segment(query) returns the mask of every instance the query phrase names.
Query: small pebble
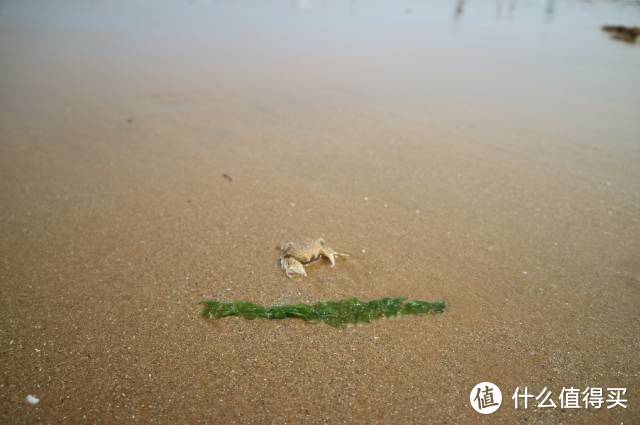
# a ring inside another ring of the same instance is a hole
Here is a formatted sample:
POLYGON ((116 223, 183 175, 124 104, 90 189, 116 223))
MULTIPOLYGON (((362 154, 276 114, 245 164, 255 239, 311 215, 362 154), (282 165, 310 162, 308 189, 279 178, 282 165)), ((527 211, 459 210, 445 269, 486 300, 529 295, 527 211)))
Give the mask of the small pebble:
POLYGON ((369 199, 366 195, 364 198, 365 201, 368 201, 369 199))
POLYGON ((29 404, 34 405, 38 404, 40 400, 35 396, 31 395, 28 395, 25 400, 29 403, 29 404))

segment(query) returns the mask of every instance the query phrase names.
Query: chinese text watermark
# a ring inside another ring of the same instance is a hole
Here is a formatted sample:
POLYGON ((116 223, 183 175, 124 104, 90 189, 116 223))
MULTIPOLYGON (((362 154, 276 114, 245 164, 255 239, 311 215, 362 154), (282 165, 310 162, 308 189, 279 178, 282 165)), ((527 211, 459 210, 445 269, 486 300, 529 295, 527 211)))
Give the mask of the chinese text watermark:
MULTIPOLYGON (((584 388, 564 387, 554 394, 547 386, 539 390, 533 390, 526 386, 522 387, 518 386, 513 393, 512 398, 515 409, 547 409, 551 408, 572 409, 586 409, 590 410, 599 409, 628 408, 627 389, 620 387, 588 387, 584 388)), ((469 399, 472 407, 476 412, 483 414, 490 414, 496 412, 502 403, 502 394, 498 386, 490 382, 481 382, 472 388, 469 399)))

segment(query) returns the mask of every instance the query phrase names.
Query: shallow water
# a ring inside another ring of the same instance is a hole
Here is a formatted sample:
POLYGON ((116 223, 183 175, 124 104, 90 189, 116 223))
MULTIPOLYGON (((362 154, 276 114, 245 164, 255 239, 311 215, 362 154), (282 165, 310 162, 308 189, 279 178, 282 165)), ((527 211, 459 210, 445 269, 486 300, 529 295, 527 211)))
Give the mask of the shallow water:
POLYGON ((640 144, 640 46, 612 40, 599 27, 606 24, 638 25, 640 5, 621 1, 181 1, 179 2, 5 1, 0 3, 0 271, 1 417, 6 422, 81 422, 378 423, 471 422, 479 417, 469 406, 469 391, 476 383, 489 380, 503 388, 504 405, 491 418, 497 423, 614 423, 638 421, 640 294, 640 144), (387 320, 341 330, 290 321, 201 320, 199 300, 246 301, 264 305, 306 303, 356 297, 365 300, 388 297, 447 301, 443 315, 387 320), (516 386, 549 387, 557 395, 563 386, 628 387, 629 409, 515 410, 509 399, 516 386), (335 249, 354 254, 333 268, 314 263, 303 283, 290 282, 276 266, 279 242, 324 237, 335 249), (23 402, 28 393, 42 400, 35 408, 23 402))
POLYGON ((597 28, 606 23, 632 24, 640 18, 640 6, 634 2, 512 1, 442 2, 338 1, 200 2, 114 2, 104 3, 63 1, 44 7, 37 2, 4 2, 1 11, 3 39, 19 38, 15 43, 3 43, 4 56, 16 59, 4 62, 11 70, 30 58, 38 61, 33 68, 61 73, 63 77, 99 90, 95 85, 131 95, 159 89, 160 85, 196 84, 212 89, 236 87, 256 103, 265 96, 260 89, 285 100, 321 105, 323 101, 365 103, 386 112, 407 109, 433 120, 446 119, 445 127, 462 121, 485 122, 503 126, 544 125, 560 131, 568 125, 584 128, 580 136, 588 137, 602 127, 627 141, 638 137, 633 121, 640 96, 636 71, 640 57, 636 46, 613 42, 597 28))

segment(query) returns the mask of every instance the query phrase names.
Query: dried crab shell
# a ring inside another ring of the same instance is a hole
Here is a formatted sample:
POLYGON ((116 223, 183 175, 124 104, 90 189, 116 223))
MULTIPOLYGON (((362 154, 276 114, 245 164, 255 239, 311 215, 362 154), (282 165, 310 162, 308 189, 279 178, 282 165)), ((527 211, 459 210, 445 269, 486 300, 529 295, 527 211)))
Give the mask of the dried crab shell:
POLYGON ((279 259, 279 264, 281 268, 289 278, 293 279, 302 277, 307 275, 304 266, 310 264, 323 257, 329 260, 332 267, 335 267, 337 256, 348 256, 348 254, 338 252, 329 247, 322 237, 314 240, 301 242, 287 242, 280 247, 282 254, 279 259))

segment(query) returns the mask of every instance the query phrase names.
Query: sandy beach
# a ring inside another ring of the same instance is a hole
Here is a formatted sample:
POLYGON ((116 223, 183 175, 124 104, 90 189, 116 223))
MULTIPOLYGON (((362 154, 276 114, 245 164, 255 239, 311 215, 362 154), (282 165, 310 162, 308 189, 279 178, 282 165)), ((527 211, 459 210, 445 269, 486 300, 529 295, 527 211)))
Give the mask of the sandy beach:
POLYGON ((371 2, 325 1, 102 3, 63 0, 51 3, 5 1, 0 4, 0 420, 7 424, 266 424, 640 424, 640 46, 612 40, 598 28, 606 24, 639 24, 640 6, 605 2, 531 2, 510 8, 505 2, 468 2, 460 14, 457 2, 371 2), (294 320, 202 319, 200 300, 245 300, 268 306, 353 298, 402 297, 448 303, 444 314, 383 320, 341 329, 294 320), (526 386, 536 394, 547 386, 557 403, 562 388, 626 388, 627 408, 514 408, 513 393, 526 386), (325 263, 311 265, 301 283, 289 280, 277 266, 278 245, 289 240, 318 237, 353 255, 331 268, 325 263), (496 413, 484 416, 471 409, 469 397, 474 384, 490 380, 502 389, 503 404, 496 413), (29 394, 40 399, 34 406, 24 400, 29 394))

